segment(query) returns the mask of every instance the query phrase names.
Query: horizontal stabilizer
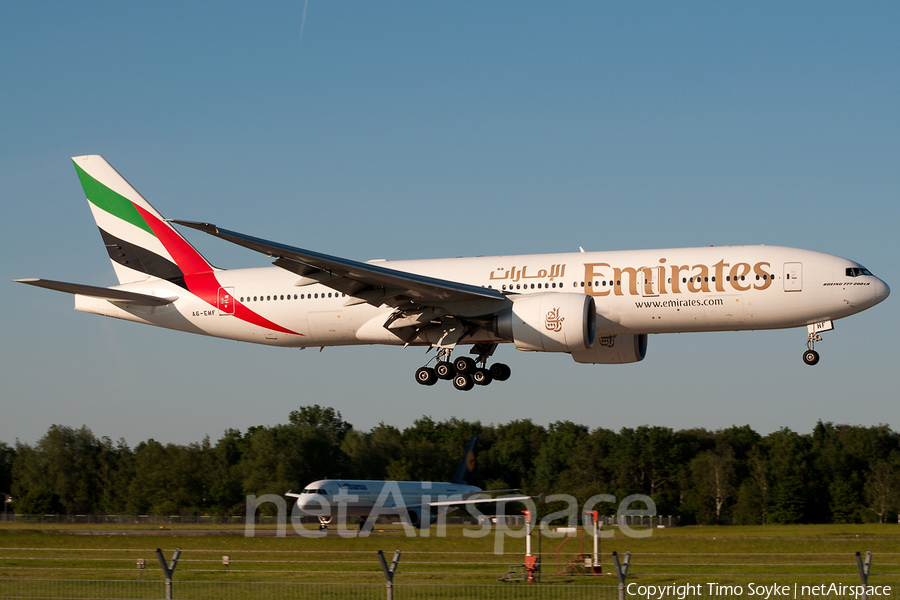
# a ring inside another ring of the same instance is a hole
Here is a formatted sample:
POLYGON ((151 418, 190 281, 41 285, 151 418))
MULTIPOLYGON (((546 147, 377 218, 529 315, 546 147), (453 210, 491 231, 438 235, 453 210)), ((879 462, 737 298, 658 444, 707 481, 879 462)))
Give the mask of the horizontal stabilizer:
POLYGON ((14 280, 12 281, 72 294, 77 294, 117 302, 125 302, 137 305, 156 306, 170 304, 175 300, 144 294, 94 286, 41 279, 32 278, 14 280))

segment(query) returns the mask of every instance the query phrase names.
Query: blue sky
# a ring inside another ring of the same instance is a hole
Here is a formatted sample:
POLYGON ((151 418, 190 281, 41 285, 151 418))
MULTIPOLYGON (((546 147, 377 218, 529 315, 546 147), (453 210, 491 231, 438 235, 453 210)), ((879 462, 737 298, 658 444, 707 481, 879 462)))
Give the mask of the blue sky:
MULTIPOLYGON (((116 281, 68 157, 101 153, 166 217, 206 221, 285 243, 360 260, 718 245, 769 244, 815 249, 860 261, 897 290, 900 169, 900 4, 891 2, 567 3, 310 3, 7 3, 0 21, 0 189, 2 278, 40 277, 107 286, 116 281)), ((254 425, 280 423, 299 405, 331 405, 359 429, 386 423, 404 427, 423 415, 501 423, 528 417, 541 425, 562 419, 612 429, 648 424, 678 428, 750 425, 764 434, 784 426, 807 433, 817 421, 899 427, 895 298, 837 324, 818 347, 823 359, 815 369, 801 363, 806 330, 653 336, 644 362, 620 367, 578 365, 568 357, 497 350, 514 371, 511 380, 464 394, 445 384, 423 389, 411 375, 425 359, 421 350, 371 347, 316 350, 273 349, 161 330, 75 312, 68 296, 6 282, 0 342, 0 442, 35 442, 51 424, 86 425, 103 437, 185 443, 254 425)), ((194 231, 183 233, 218 267, 266 266, 265 258, 194 231)))

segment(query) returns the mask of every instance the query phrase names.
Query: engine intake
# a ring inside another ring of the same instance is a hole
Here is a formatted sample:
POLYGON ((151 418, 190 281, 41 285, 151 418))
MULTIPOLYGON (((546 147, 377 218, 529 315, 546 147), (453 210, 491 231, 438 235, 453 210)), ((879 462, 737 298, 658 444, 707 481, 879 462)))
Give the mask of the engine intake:
POLYGON ((513 304, 498 315, 495 320, 495 329, 498 336, 513 340, 517 349, 524 350, 550 352, 573 352, 589 350, 593 345, 596 332, 596 311, 593 297, 584 294, 572 293, 544 293, 515 296, 510 296, 513 304))
POLYGON ((420 529, 424 527, 428 527, 436 522, 437 516, 434 510, 430 510, 423 515, 423 512, 421 508, 412 508, 414 509, 409 509, 406 516, 409 524, 416 528, 420 529))

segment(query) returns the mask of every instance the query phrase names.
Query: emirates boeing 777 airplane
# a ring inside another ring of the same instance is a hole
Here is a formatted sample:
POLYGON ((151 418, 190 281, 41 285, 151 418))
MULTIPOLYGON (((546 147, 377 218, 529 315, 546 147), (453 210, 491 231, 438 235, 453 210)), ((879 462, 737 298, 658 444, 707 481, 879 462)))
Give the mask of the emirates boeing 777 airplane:
POLYGON ((617 364, 641 361, 646 355, 648 334, 807 327, 805 362, 813 366, 820 358, 813 346, 836 320, 872 307, 889 296, 889 287, 858 262, 814 251, 772 246, 713 247, 417 260, 359 262, 269 241, 204 223, 165 220, 103 157, 91 154, 72 159, 120 284, 106 288, 40 279, 22 279, 18 282, 74 294, 76 310, 182 331, 274 346, 313 347, 371 344, 426 346, 437 350, 431 360, 415 372, 416 381, 425 386, 445 378, 461 391, 510 377, 509 366, 489 360, 499 343, 512 343, 519 350, 569 353, 578 363, 617 364), (176 230, 171 223, 197 229, 271 257, 274 267, 224 270, 212 266, 176 230), (451 356, 459 346, 471 348, 469 355, 451 356))

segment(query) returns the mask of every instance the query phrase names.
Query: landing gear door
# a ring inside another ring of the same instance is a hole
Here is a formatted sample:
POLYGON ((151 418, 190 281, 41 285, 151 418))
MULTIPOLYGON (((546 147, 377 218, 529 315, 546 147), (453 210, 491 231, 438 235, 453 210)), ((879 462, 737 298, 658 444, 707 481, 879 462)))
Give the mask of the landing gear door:
POLYGON ((217 306, 220 316, 229 315, 233 315, 235 311, 233 294, 234 288, 232 287, 220 287, 217 296, 217 306))
POLYGON ((791 263, 784 263, 784 290, 788 292, 802 291, 802 263, 793 262, 791 263))

